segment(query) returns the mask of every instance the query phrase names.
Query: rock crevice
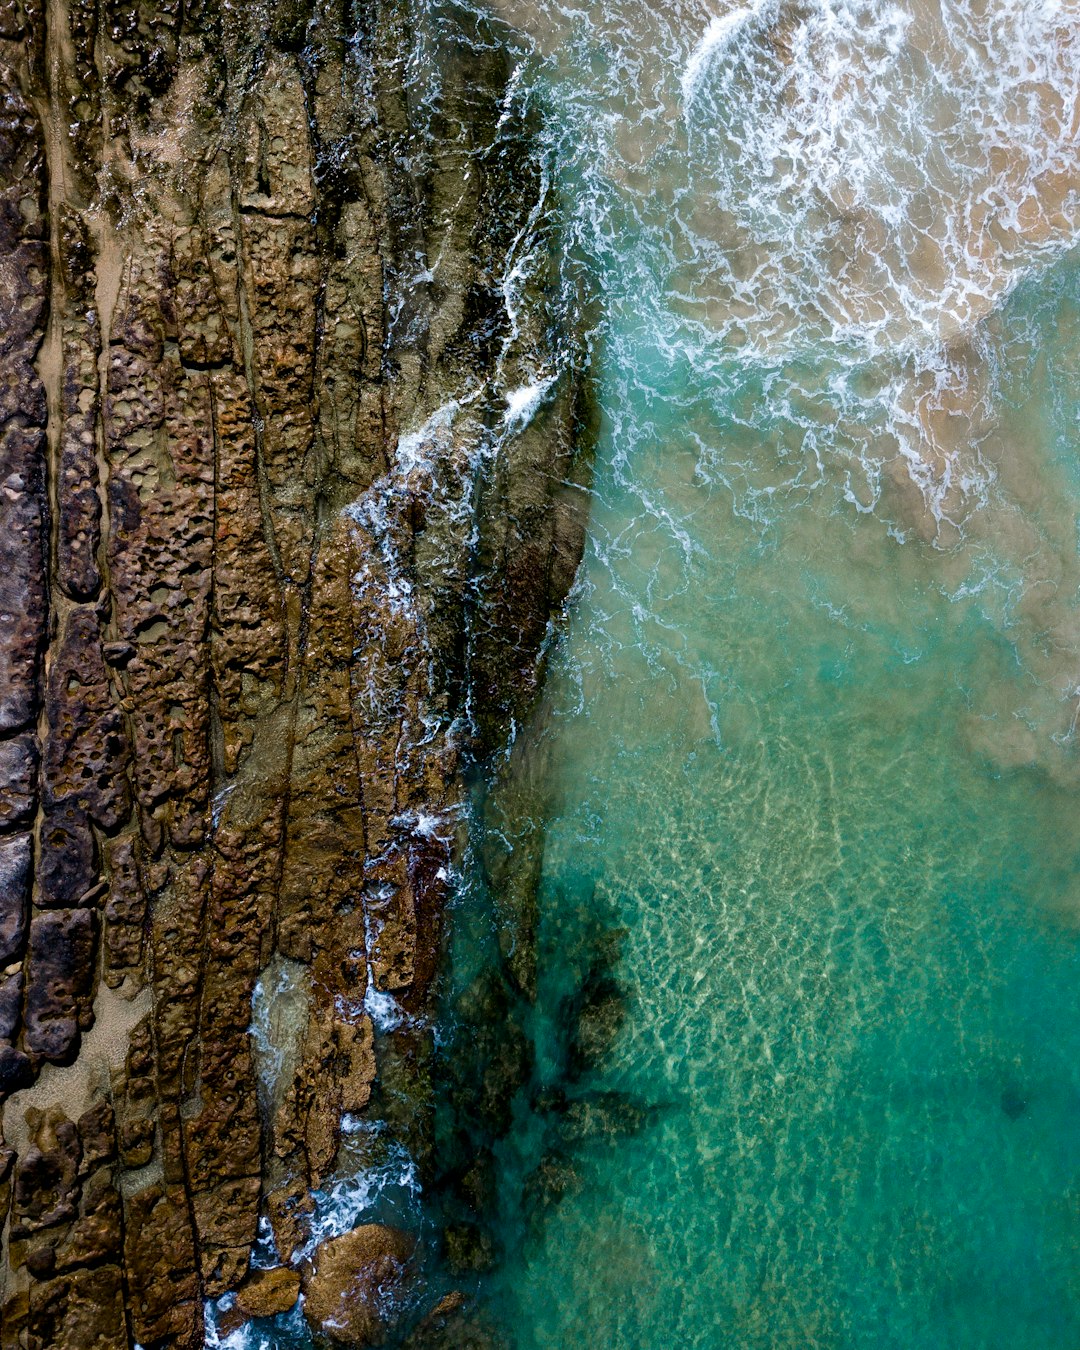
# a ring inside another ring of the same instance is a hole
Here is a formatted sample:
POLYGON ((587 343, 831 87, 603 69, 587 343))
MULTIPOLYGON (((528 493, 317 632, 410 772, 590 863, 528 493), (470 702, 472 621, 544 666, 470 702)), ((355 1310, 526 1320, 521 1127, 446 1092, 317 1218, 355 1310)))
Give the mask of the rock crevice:
MULTIPOLYGON (((538 688, 547 632, 566 600, 584 544, 588 466, 588 355, 576 334, 583 299, 559 259, 555 203, 538 155, 535 113, 514 101, 508 57, 475 16, 338 0, 150 5, 131 0, 0 0, 0 1096, 4 1096, 0 1210, 4 1214, 2 1347, 202 1347, 207 1302, 240 1291, 235 1307, 275 1310, 307 1280, 315 1193, 342 1169, 342 1122, 376 1119, 422 1170, 430 1143, 431 1010, 450 871, 460 846, 465 771, 497 749, 538 688), (296 1269, 268 1278, 250 1265, 262 1219, 280 1266, 296 1269), (521 390, 540 393, 521 415, 521 390)), ((379 1309, 356 1313, 358 1327, 383 1326, 379 1309)))

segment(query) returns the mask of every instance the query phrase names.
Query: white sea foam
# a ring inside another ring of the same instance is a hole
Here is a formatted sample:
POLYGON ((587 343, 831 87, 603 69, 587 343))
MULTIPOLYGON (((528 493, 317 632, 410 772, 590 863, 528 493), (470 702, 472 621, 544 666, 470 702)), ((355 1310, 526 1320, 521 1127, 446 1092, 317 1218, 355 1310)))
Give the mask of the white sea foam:
POLYGON ((295 1065, 300 1038, 306 1025, 311 995, 311 979, 308 967, 276 953, 258 978, 252 993, 252 1015, 250 1031, 261 1096, 269 1109, 277 1101, 285 1080, 295 1065))
POLYGON ((461 405, 460 399, 451 399, 436 409, 418 429, 400 436, 398 440, 395 466, 397 474, 406 475, 416 468, 432 471, 433 461, 439 450, 443 449, 461 405))
POLYGON ((532 383, 509 391, 506 396, 506 411, 504 420, 508 427, 518 429, 526 425, 532 418, 540 406, 545 395, 554 383, 554 377, 549 376, 532 383))
POLYGON ((760 0, 755 5, 743 6, 727 14, 712 19, 686 64, 681 79, 681 88, 684 105, 689 105, 694 97, 699 81, 711 59, 723 50, 735 32, 746 22, 764 9, 771 0, 760 0))
POLYGON ((364 997, 364 1008, 378 1031, 385 1032, 392 1031, 401 1025, 405 1019, 405 1014, 400 1005, 391 993, 380 990, 370 981, 364 997))
POLYGON ((400 1145, 389 1145, 387 1161, 361 1169, 356 1173, 339 1179, 312 1193, 314 1207, 308 1239, 298 1254, 299 1261, 307 1258, 321 1242, 348 1232, 373 1213, 377 1207, 389 1205, 402 1209, 410 1208, 421 1191, 417 1166, 400 1145))

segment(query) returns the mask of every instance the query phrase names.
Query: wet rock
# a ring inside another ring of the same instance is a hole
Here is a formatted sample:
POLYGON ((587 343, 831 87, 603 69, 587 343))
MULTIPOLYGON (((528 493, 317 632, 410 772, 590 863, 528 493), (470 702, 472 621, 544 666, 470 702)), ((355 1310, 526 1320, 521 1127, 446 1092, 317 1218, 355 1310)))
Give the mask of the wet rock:
POLYGON ((267 1269, 257 1269, 251 1272, 237 1290, 236 1305, 246 1317, 270 1317, 289 1311, 295 1303, 300 1291, 300 1276, 296 1271, 280 1266, 267 1269))
POLYGON ((0 839, 0 962, 5 964, 20 954, 24 946, 32 876, 32 837, 28 834, 21 834, 0 839))
MULTIPOLYGON (((548 367, 563 349, 547 308, 551 277, 539 278, 512 334, 500 281, 540 198, 541 174, 528 127, 503 126, 512 64, 494 41, 456 42, 438 96, 454 152, 418 170, 400 154, 418 115, 401 78, 411 37, 392 9, 288 6, 264 24, 260 8, 57 0, 46 62, 42 7, 0 3, 0 300, 0 1095, 77 1056, 97 1006, 132 1035, 71 1077, 86 1089, 74 1183, 65 1162, 47 1186, 53 1143, 21 1156, 19 1278, 34 1291, 8 1299, 4 1342, 110 1346, 116 1340, 199 1350, 203 1299, 235 1288, 271 1300, 247 1272, 262 1204, 285 1257, 303 1241, 313 1188, 333 1172, 347 1116, 379 1116, 390 1144, 430 1171, 434 1134, 432 993, 443 950, 442 920, 471 759, 496 747, 536 689, 538 651, 571 580, 577 539, 571 369, 559 381, 533 431, 501 440, 490 474, 475 475, 505 411, 494 370, 548 367), (260 1118, 250 1026, 254 986, 276 953, 306 964, 312 999, 270 1117, 260 1118), (463 378, 493 391, 429 446, 430 467, 404 474, 397 442, 460 392, 463 378), (52 1185, 54 1220, 39 1230, 33 1207, 52 1185), (370 977, 383 1008, 378 1031, 363 1006, 370 977), (478 632, 475 684, 465 656, 478 632)), ((474 1118, 505 1127, 533 1065, 527 1038, 498 996, 483 1006, 498 1023, 473 1060, 482 1086, 474 1118)), ((369 1256, 407 1284, 405 1239, 373 1228, 369 1256)), ((379 1295, 356 1304, 365 1336, 393 1314, 379 1295)), ((295 1275, 284 1274, 274 1298, 295 1295, 295 1275)))
POLYGON ((378 1224, 367 1224, 321 1244, 314 1253, 311 1268, 303 1279, 304 1314, 314 1334, 325 1342, 353 1347, 380 1345, 390 1329, 404 1311, 409 1293, 410 1265, 415 1246, 414 1240, 402 1231, 378 1224))
POLYGON ((275 1148, 282 1157, 294 1149, 304 1149, 309 1175, 317 1185, 327 1176, 339 1150, 341 1114, 361 1112, 368 1102, 375 1073, 373 1022, 366 1014, 346 1016, 321 1006, 311 1010, 295 1076, 275 1119, 275 1148))
POLYGON ((0 829, 27 823, 32 818, 36 801, 36 785, 39 756, 36 740, 32 735, 22 735, 0 742, 0 829))

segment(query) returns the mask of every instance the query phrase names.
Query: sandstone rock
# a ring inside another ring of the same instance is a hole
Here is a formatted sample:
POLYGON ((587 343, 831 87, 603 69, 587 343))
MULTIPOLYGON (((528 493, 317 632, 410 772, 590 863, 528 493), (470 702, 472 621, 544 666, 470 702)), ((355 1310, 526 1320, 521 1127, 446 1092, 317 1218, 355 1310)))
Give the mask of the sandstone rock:
POLYGON ((183 1190, 154 1183, 124 1199, 124 1255, 130 1290, 129 1306, 135 1340, 144 1345, 163 1341, 193 1348, 202 1344, 198 1281, 195 1274, 194 1239, 183 1190))
POLYGON ((89 1350, 127 1350, 130 1344, 124 1318, 123 1287, 120 1268, 114 1264, 79 1271, 30 1286, 27 1350, 55 1350, 59 1347, 85 1347, 89 1350))
POLYGON ((40 858, 38 868, 41 905, 48 907, 63 907, 77 905, 90 895, 96 884, 98 874, 95 841, 86 815, 75 803, 66 801, 48 808, 43 820, 40 833, 40 858))
POLYGON ((293 1307, 299 1294, 301 1281, 298 1273, 286 1267, 253 1270, 237 1290, 237 1306, 247 1317, 269 1317, 286 1312, 293 1307))
POLYGON ((30 834, 20 834, 0 839, 0 962, 5 964, 21 953, 24 945, 32 875, 32 840, 30 834))
MULTIPOLYGON (((23 1148, 11 1171, 20 1235, 8 1256, 33 1292, 8 1298, 2 1344, 203 1346, 202 1298, 239 1288, 255 1309, 295 1295, 296 1275, 247 1276, 260 1211, 270 1218, 284 1260, 305 1240, 313 1188, 333 1172, 346 1114, 382 1119, 386 1138, 427 1166, 433 1145, 431 992, 442 951, 442 918, 469 763, 497 746, 536 688, 538 647, 569 586, 581 544, 578 374, 565 370, 533 429, 502 439, 488 473, 487 455, 505 410, 492 373, 556 362, 545 279, 538 279, 512 333, 499 280, 531 224, 541 180, 526 126, 493 144, 513 66, 496 41, 452 43, 432 115, 454 147, 416 172, 401 150, 418 131, 416 103, 401 83, 409 35, 392 6, 231 5, 55 0, 47 60, 42 3, 0 3, 0 1097, 76 1057, 97 1005, 133 1029, 128 1046, 75 1071, 82 1115, 23 1148), (306 963, 311 1002, 267 1122, 260 1115, 250 1024, 255 983, 275 954, 306 963), (408 472, 398 442, 460 394, 463 382, 492 392, 438 434, 408 472), (379 1030, 363 1005, 370 981, 393 1000, 379 1030)), ((532 1065, 517 1024, 483 1043, 484 1110, 501 1120, 532 1065)), ((350 1236, 359 1266, 404 1294, 412 1242, 372 1225, 350 1236)), ((352 1301, 360 1336, 378 1335, 394 1309, 376 1292, 352 1301)), ((313 1272, 308 1303, 333 1296, 313 1272)))
POLYGON ((415 1247, 414 1240, 404 1232, 379 1224, 367 1224, 321 1244, 314 1253, 311 1269, 303 1279, 304 1313, 313 1333, 329 1343, 353 1347, 379 1345, 404 1308, 409 1290, 410 1263, 415 1247))
POLYGON ((17 965, 8 968, 0 977, 0 1041, 12 1043, 18 1031, 23 984, 23 974, 21 966, 17 965))
POLYGON ((45 507, 43 477, 45 441, 41 433, 9 422, 0 432, 0 731, 17 729, 31 723, 37 709, 40 660, 45 633, 46 596, 45 587, 45 507))
MULTIPOLYGON (((115 705, 104 663, 98 617, 88 606, 71 610, 65 619, 49 673, 46 701, 48 732, 43 749, 44 797, 51 809, 67 809, 70 819, 92 820, 107 831, 115 829, 130 816, 131 803, 126 776, 128 749, 123 717, 115 705)), ((78 897, 70 894, 57 902, 73 903, 78 897)))
POLYGON ((104 850, 109 886, 103 913, 103 942, 105 954, 105 979, 107 984, 115 988, 129 975, 141 986, 143 978, 144 931, 147 908, 147 895, 137 864, 137 843, 133 834, 124 834, 109 842, 104 850))
POLYGON ((28 1055, 12 1046, 0 1044, 0 1100, 20 1089, 30 1085, 33 1080, 33 1063, 28 1055))
POLYGON ((27 823, 32 817, 36 801, 36 784, 39 756, 36 740, 32 735, 22 735, 0 742, 0 829, 27 823))
POLYGON ((38 914, 30 924, 25 1020, 25 1043, 28 1050, 54 1062, 63 1062, 77 1051, 79 1033, 92 1023, 90 992, 93 984, 96 915, 85 909, 61 909, 38 914))
POLYGON ((27 1114, 34 1141, 15 1164, 11 1225, 12 1239, 23 1238, 77 1216, 79 1191, 78 1172, 81 1148, 77 1127, 57 1108, 47 1113, 33 1112, 27 1114))

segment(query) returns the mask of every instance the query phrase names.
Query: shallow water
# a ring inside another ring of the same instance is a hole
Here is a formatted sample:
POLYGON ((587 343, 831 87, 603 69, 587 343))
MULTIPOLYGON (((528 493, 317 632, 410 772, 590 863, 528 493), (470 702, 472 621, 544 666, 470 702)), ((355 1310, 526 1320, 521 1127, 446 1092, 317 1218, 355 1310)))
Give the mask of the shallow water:
POLYGON ((601 397, 605 414, 587 566, 532 752, 549 760, 551 808, 542 876, 536 1082, 518 1101, 515 1128, 498 1142, 500 1265, 481 1285, 493 1315, 517 1347, 1035 1347, 1080 1344, 1080 1200, 1076 1120, 1080 1097, 1080 829, 1076 803, 1079 264, 1077 253, 1076 9, 1066 5, 791 5, 504 9, 531 32, 537 52, 526 67, 550 110, 554 153, 578 207, 578 241, 601 277, 607 305, 601 397), (621 932, 616 978, 629 1015, 600 1065, 568 1075, 565 1020, 583 934, 597 924, 621 932), (547 1087, 578 1101, 650 1108, 632 1131, 600 1113, 589 1130, 534 1106, 547 1087), (529 1184, 545 1156, 574 1173, 559 1204, 531 1205, 529 1184))
MULTIPOLYGON (((1079 1329, 1075 1118, 1080 1101, 1075 793, 1039 768, 1003 770, 973 749, 969 725, 998 694, 1008 702, 1025 682, 1013 649, 977 603, 943 596, 935 563, 864 519, 848 520, 809 504, 765 536, 733 515, 729 493, 708 485, 668 492, 643 466, 653 504, 679 500, 686 539, 675 543, 663 523, 642 519, 639 496, 606 483, 586 589, 565 652, 552 728, 560 801, 545 855, 541 937, 540 1044, 556 1047, 566 994, 559 958, 591 913, 625 931, 617 973, 630 1015, 603 1069, 570 1091, 618 1090, 662 1108, 655 1122, 629 1138, 597 1138, 571 1153, 583 1187, 527 1229, 517 1190, 540 1156, 527 1124, 504 1148, 503 1234, 513 1255, 496 1279, 496 1301, 519 1346, 1033 1346, 1076 1343, 1079 1329)), ((539 1070, 557 1084, 563 1065, 554 1047, 539 1070)))

